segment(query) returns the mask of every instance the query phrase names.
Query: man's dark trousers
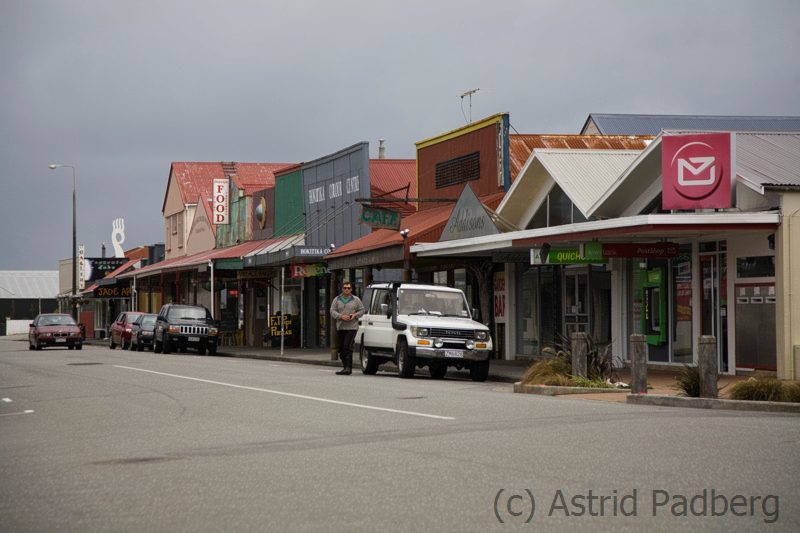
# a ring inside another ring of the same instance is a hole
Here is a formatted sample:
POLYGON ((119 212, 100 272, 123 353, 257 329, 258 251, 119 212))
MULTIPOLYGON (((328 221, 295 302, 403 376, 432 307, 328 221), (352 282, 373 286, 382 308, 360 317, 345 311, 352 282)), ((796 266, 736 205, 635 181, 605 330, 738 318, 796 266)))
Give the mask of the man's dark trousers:
POLYGON ((353 329, 349 330, 337 330, 337 340, 339 353, 343 366, 345 370, 352 370, 352 353, 354 340, 357 330, 353 329))

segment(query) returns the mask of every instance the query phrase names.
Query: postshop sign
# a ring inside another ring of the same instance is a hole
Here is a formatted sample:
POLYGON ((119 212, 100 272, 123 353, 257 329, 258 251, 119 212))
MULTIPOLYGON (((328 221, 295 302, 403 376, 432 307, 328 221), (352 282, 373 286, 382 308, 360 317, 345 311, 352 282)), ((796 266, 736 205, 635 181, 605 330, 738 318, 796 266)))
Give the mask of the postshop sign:
POLYGON ((664 135, 661 142, 662 156, 662 206, 664 210, 689 209, 728 208, 732 206, 732 185, 734 177, 732 166, 732 137, 730 133, 715 133, 713 134, 681 135, 664 135))

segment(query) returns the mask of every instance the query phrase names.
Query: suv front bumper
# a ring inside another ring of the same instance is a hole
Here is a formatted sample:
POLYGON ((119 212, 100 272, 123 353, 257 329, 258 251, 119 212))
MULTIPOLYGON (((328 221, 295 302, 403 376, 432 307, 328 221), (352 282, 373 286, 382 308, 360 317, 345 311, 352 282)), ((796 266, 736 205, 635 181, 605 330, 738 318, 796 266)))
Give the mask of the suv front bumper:
POLYGON ((409 351, 413 351, 412 355, 417 358, 424 359, 431 359, 456 362, 460 360, 482 361, 490 359, 492 350, 478 350, 437 348, 421 346, 414 347, 409 347, 409 351))

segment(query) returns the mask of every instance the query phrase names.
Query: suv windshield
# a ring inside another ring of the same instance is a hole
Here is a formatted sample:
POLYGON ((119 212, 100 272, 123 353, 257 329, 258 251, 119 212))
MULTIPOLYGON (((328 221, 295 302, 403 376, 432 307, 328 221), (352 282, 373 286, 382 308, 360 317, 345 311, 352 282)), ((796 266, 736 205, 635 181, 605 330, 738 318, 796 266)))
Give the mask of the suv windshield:
POLYGON ((199 307, 174 307, 169 310, 168 315, 168 320, 204 320, 208 317, 205 308, 199 307))
POLYGON ((461 292, 412 289, 399 289, 398 294, 398 314, 409 315, 434 315, 469 318, 469 314, 466 300, 461 292))

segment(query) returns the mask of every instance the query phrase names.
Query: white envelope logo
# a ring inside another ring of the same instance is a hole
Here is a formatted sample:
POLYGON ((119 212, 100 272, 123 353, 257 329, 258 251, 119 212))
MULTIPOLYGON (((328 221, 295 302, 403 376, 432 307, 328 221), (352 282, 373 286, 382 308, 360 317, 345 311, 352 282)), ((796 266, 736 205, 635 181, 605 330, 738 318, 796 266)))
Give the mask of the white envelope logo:
POLYGON ((710 185, 714 183, 716 179, 716 167, 712 166, 717 158, 711 156, 709 157, 691 157, 687 159, 679 158, 677 162, 678 164, 678 183, 682 186, 701 186, 710 185), (691 176, 684 178, 684 172, 687 169, 691 176), (706 177, 701 177, 701 173, 709 169, 706 177))

